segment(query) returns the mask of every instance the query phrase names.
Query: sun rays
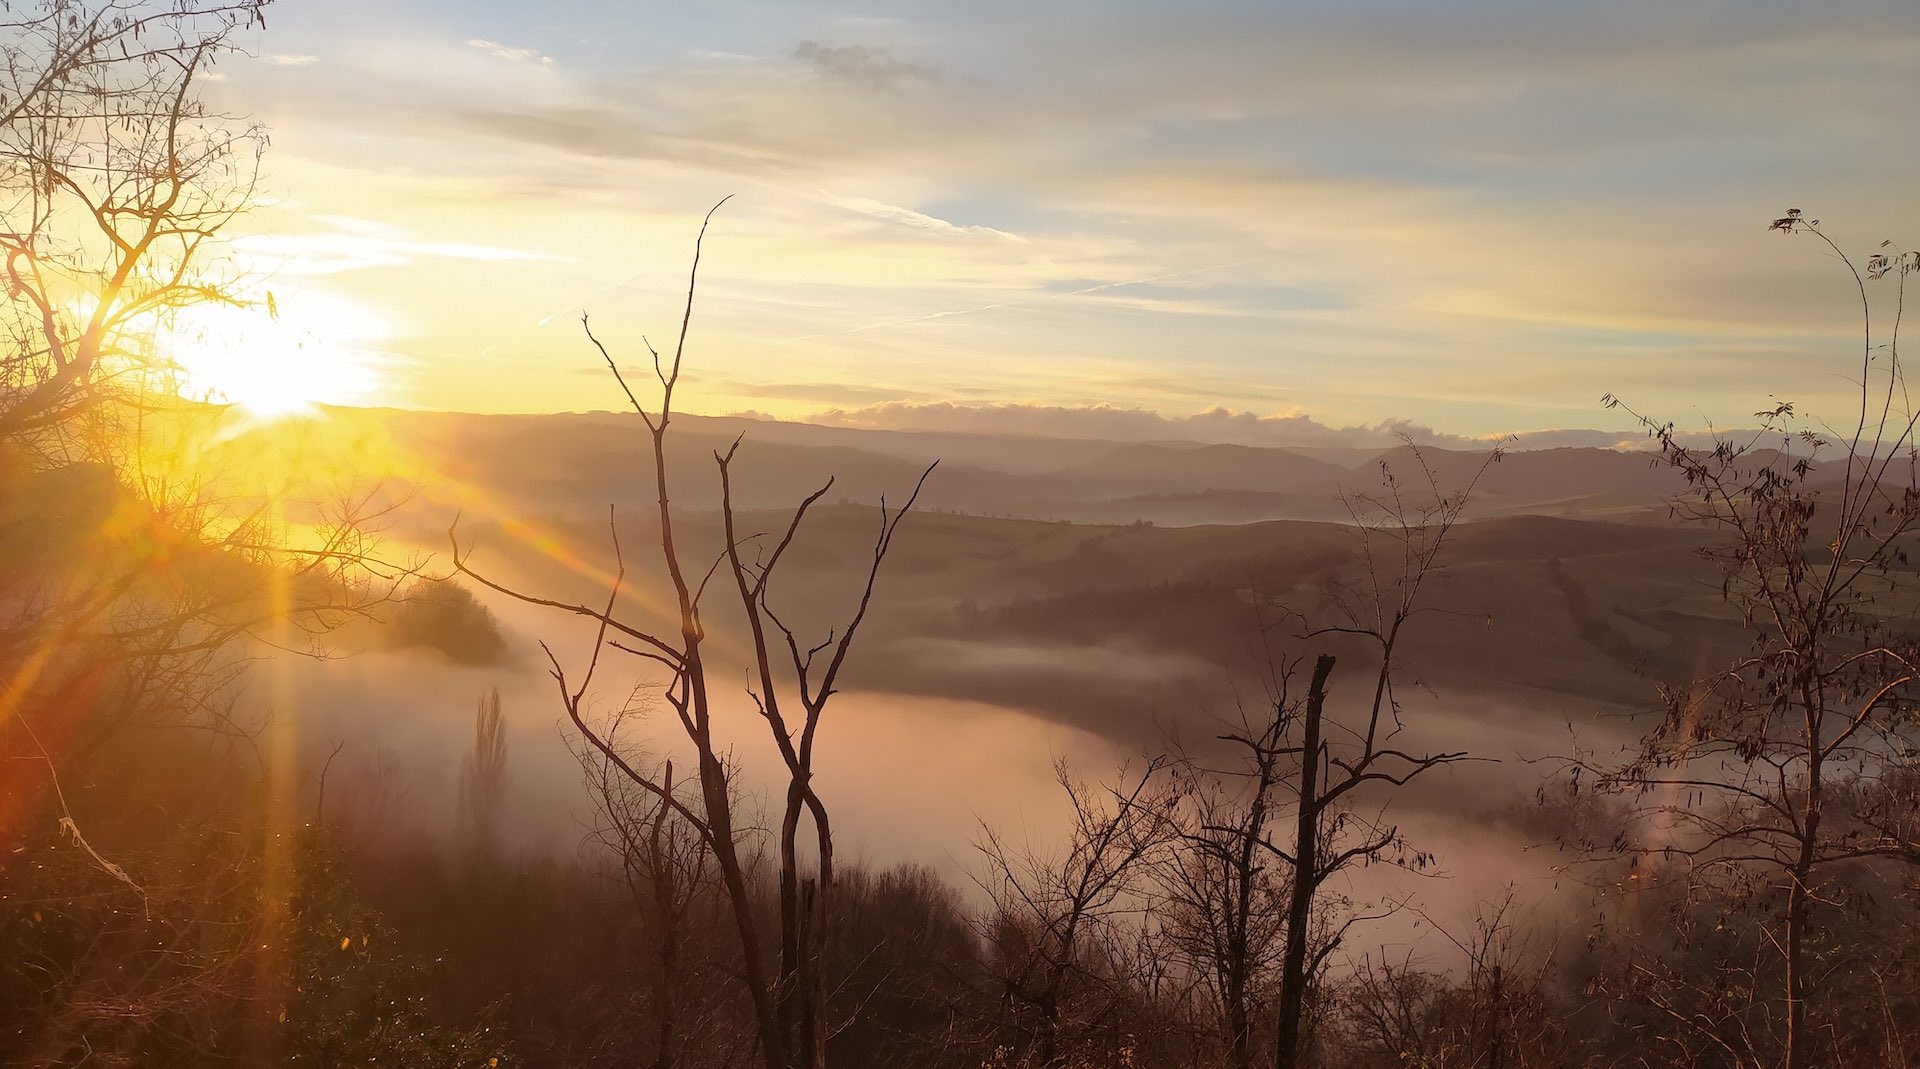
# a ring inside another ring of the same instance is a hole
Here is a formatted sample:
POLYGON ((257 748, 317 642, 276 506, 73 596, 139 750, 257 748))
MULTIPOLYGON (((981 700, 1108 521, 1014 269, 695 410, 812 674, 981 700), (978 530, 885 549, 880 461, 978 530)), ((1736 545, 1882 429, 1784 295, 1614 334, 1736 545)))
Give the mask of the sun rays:
POLYGON ((177 377, 175 388, 185 399, 234 405, 253 421, 266 422, 318 411, 321 406, 363 403, 382 398, 386 379, 372 355, 358 346, 361 339, 380 332, 370 313, 353 303, 304 294, 284 305, 269 295, 254 303, 200 305, 184 311, 155 339, 177 377))

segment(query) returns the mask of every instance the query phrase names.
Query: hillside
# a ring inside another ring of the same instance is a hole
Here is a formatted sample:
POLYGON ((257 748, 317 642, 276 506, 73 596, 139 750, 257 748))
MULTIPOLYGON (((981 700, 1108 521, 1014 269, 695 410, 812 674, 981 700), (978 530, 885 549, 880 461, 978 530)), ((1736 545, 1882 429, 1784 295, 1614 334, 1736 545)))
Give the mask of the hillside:
MULTIPOLYGON (((1350 518, 1342 495, 1381 493, 1383 463, 1411 502, 1429 493, 1429 479, 1444 495, 1459 492, 1485 466, 1487 453, 1430 448, 1337 453, 1232 445, 865 430, 733 417, 680 416, 675 419, 669 459, 678 502, 693 508, 718 499, 714 455, 740 442, 734 470, 734 500, 741 509, 787 507, 833 478, 828 501, 899 501, 929 463, 940 461, 920 500, 926 510, 1084 523, 1184 525, 1298 519, 1339 522, 1350 518)), ((633 507, 652 497, 648 436, 641 419, 631 414, 473 415, 385 410, 333 410, 328 420, 312 425, 311 438, 352 440, 353 448, 396 457, 441 496, 478 502, 506 499, 531 516, 597 518, 610 505, 633 507)), ((1485 470, 1471 510, 1475 516, 1539 514, 1664 523, 1663 499, 1682 484, 1644 455, 1596 449, 1513 451, 1485 470)), ((220 447, 235 454, 258 449, 257 433, 242 433, 220 447)))

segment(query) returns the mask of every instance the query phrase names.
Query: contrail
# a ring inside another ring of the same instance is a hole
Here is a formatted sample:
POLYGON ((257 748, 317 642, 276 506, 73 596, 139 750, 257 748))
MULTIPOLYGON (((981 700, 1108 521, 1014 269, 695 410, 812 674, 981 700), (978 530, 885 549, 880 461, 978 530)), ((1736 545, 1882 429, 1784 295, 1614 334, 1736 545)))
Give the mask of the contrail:
POLYGON ((1248 259, 1127 280, 1108 282, 1070 291, 1042 295, 1024 299, 950 310, 910 318, 877 322, 837 332, 822 332, 786 339, 786 344, 832 336, 842 336, 874 330, 905 326, 941 319, 1007 308, 1021 307, 1118 288, 1179 278, 1241 266, 1256 260, 1248 259))

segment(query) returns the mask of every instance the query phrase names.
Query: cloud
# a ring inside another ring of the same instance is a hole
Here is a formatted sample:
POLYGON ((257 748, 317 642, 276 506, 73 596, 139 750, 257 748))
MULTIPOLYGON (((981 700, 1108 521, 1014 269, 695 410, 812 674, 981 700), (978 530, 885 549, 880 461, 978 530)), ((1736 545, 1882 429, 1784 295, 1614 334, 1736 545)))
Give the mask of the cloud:
POLYGON ((883 49, 858 44, 834 46, 807 40, 794 47, 793 56, 810 64, 815 71, 826 77, 873 88, 887 88, 904 79, 929 77, 930 72, 922 66, 895 58, 883 49))
MULTIPOLYGON (((364 35, 346 48, 298 37, 323 63, 235 77, 271 83, 293 116, 274 153, 326 130, 337 157, 371 174, 405 174, 430 196, 461 183, 433 212, 541 216, 542 242, 580 254, 576 293, 596 276, 627 278, 633 248, 658 249, 719 192, 738 192, 713 245, 716 293, 756 293, 786 303, 751 315, 729 295, 726 347, 745 356, 727 374, 781 380, 775 361, 846 381, 898 383, 920 395, 1199 408, 1216 400, 1237 410, 1300 397, 1332 428, 1370 427, 1399 412, 1457 431, 1595 420, 1601 393, 1630 392, 1649 409, 1679 413, 1753 383, 1825 411, 1844 411, 1844 373, 1828 373, 1852 324, 1843 275, 1806 246, 1764 233, 1764 222, 1791 201, 1819 213, 1849 249, 1920 226, 1900 176, 1920 165, 1920 142, 1890 137, 1919 86, 1920 6, 1879 0, 1730 11, 1638 1, 1579 9, 1535 8, 1510 1, 1398 13, 1199 2, 1176 10, 1123 6, 1090 23, 1036 4, 917 10, 908 20, 848 20, 801 4, 703 20, 697 37, 633 25, 558 26, 586 38, 551 69, 508 28, 468 42, 444 27, 364 35), (1111 389, 1173 367, 1211 393, 1111 389), (1240 265, 1216 275, 1090 291, 1213 263, 1240 265)), ((1715 417, 1743 419, 1759 405, 1741 398, 1715 417)), ((547 280, 483 281, 538 290, 547 280)))
POLYGON ((551 66, 553 62, 552 57, 543 55, 536 49, 510 46, 482 38, 473 38, 466 41, 466 45, 496 58, 517 63, 536 59, 543 65, 551 66))
MULTIPOLYGON (((1194 169, 1275 158, 1340 175, 1451 184, 1476 173, 1545 165, 1572 182, 1597 183, 1601 177, 1558 169, 1569 162, 1613 171, 1646 160, 1649 151, 1695 152, 1740 141, 1782 145, 1863 125, 1861 115, 1897 117, 1920 21, 1910 7, 1863 2, 1708 19, 1647 2, 1573 11, 1506 5, 1407 11, 1388 21, 1357 11, 1282 12, 1203 4, 1174 12, 1129 9, 1092 23, 1035 10, 969 11, 965 18, 925 18, 911 31, 889 21, 868 27, 795 15, 751 28, 737 43, 792 27, 798 40, 782 58, 736 46, 723 26, 703 46, 588 76, 585 86, 610 114, 633 120, 654 116, 690 138, 760 156, 773 149, 790 164, 876 155, 898 158, 935 153, 961 177, 1002 170, 1011 161, 1059 167, 1059 179, 1097 177, 1172 161, 1194 169), (875 42, 829 43, 825 33, 887 36, 922 48, 943 45, 941 76, 875 42), (868 107, 816 109, 823 97, 860 89, 868 107), (797 116, 810 138, 798 143, 781 135, 797 116), (1394 137, 1355 136, 1357 123, 1394 137)), ((516 64, 544 57, 536 49, 475 37, 465 47, 516 64)), ((527 99, 521 113, 536 118, 551 101, 527 99)))
POLYGON ((723 380, 714 384, 713 391, 737 397, 761 398, 835 405, 854 405, 881 404, 915 399, 919 395, 912 390, 850 384, 789 382, 785 383, 754 383, 735 380, 723 380))
POLYGON ((357 218, 325 215, 313 217, 311 221, 327 228, 318 232, 252 234, 234 239, 233 247, 256 263, 283 275, 327 275, 379 267, 400 267, 420 258, 441 258, 487 262, 517 262, 554 261, 560 258, 540 252, 469 243, 423 240, 392 224, 357 218))
POLYGON ((988 226, 956 224, 947 220, 911 209, 864 197, 840 196, 821 192, 820 197, 829 203, 863 215, 899 224, 914 229, 940 234, 967 236, 985 236, 1013 242, 1025 242, 1024 237, 988 226))
MULTIPOLYGON (((882 401, 859 407, 827 409, 807 417, 806 422, 863 429, 908 430, 1125 441, 1189 442, 1287 448, 1384 449, 1407 443, 1456 450, 1594 448, 1641 452, 1654 447, 1644 429, 1547 428, 1477 435, 1443 432, 1416 420, 1394 418, 1354 425, 1330 424, 1304 413, 1265 414, 1216 406, 1186 416, 1170 416, 1146 408, 1106 405, 1071 406, 1022 403, 964 404, 907 400, 882 401)), ((1767 445, 1780 436, 1748 428, 1710 428, 1703 425, 1676 430, 1675 440, 1692 449, 1712 449, 1722 440, 1767 445)), ((1791 451, 1799 448, 1791 442, 1783 443, 1791 451)))
POLYGON ((264 62, 274 66, 283 67, 303 67, 319 62, 319 57, 307 54, 281 54, 269 54, 262 57, 264 62))
POLYGON ((1179 441, 1273 447, 1390 448, 1406 441, 1445 448, 1485 449, 1500 445, 1523 449, 1570 447, 1643 448, 1645 437, 1627 430, 1555 429, 1479 436, 1445 433, 1407 419, 1389 419, 1370 424, 1332 426, 1303 413, 1261 414, 1216 406, 1188 416, 1169 416, 1144 408, 1103 405, 1069 406, 1017 403, 970 405, 939 402, 888 401, 852 409, 838 408, 815 413, 808 421, 834 426, 1139 441, 1179 441))

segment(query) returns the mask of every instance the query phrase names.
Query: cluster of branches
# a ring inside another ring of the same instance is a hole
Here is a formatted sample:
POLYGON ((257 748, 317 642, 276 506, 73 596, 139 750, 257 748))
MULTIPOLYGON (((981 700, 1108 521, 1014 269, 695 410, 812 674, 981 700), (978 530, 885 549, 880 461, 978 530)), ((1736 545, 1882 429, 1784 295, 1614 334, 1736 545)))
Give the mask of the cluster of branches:
MULTIPOLYGON (((1279 1065, 1300 1065, 1309 991, 1352 927, 1383 913, 1347 903, 1337 887, 1349 869, 1383 860, 1420 869, 1433 863, 1383 818, 1391 791, 1467 755, 1405 749, 1394 682, 1403 628, 1423 610, 1418 597, 1473 487, 1447 495, 1424 465, 1425 485, 1411 493, 1387 471, 1384 494, 1351 500, 1367 573, 1316 606, 1283 606, 1262 636, 1269 695, 1259 716, 1246 712, 1217 740, 1236 763, 1183 753, 1151 763, 1123 787, 1093 788, 1059 769, 1075 818, 1064 853, 1016 848, 991 828, 983 830, 984 886, 995 907, 981 923, 994 997, 973 999, 969 1019, 1005 1065, 1061 1066, 1091 1056, 1116 1057, 1140 1030, 1118 1008, 1200 1001, 1215 1007, 1209 1028, 1236 1067, 1253 1065, 1256 1049, 1272 1049, 1279 1065), (1335 654, 1319 653, 1303 695, 1294 680, 1302 662, 1275 653, 1270 643, 1285 625, 1298 643, 1355 649, 1373 671, 1359 716, 1333 716, 1326 707, 1335 654), (1167 989, 1141 1002, 1139 977, 1157 977, 1167 989)), ((835 868, 829 811, 814 781, 814 754, 827 707, 873 599, 878 575, 919 484, 899 511, 880 506, 872 549, 843 624, 809 645, 769 595, 779 566, 832 481, 810 494, 770 532, 748 531, 731 500, 734 447, 714 454, 723 544, 704 568, 690 567, 669 500, 667 443, 697 287, 702 225, 677 340, 668 356, 649 347, 660 400, 645 405, 586 320, 582 327, 649 432, 661 563, 671 588, 677 633, 639 623, 620 598, 626 567, 617 521, 609 524, 615 574, 603 604, 568 603, 521 591, 476 568, 456 526, 450 531, 455 571, 501 594, 591 621, 595 632, 585 669, 572 674, 549 648, 550 666, 614 849, 631 886, 645 886, 662 976, 678 974, 682 924, 697 886, 725 902, 738 950, 732 962, 754 1026, 759 1057, 768 1066, 821 1066, 831 1037, 853 1023, 828 1007, 847 963, 832 962, 835 868), (720 740, 727 717, 761 721, 785 771, 785 789, 764 833, 742 813, 735 766, 720 740), (748 687, 734 699, 714 689, 706 602, 712 590, 728 590, 745 651, 748 687), (630 655, 656 676, 612 716, 593 712, 590 691, 606 652, 630 655), (693 752, 691 783, 637 742, 638 709, 664 707, 693 752), (776 958, 756 906, 756 850, 766 847, 777 884, 776 958)), ((654 997, 660 1058, 681 1047, 673 985, 664 981, 654 997)))
MULTIPOLYGON (((1435 863, 1387 820, 1392 791, 1468 755, 1401 745, 1400 644, 1446 541, 1473 488, 1447 495, 1422 460, 1423 486, 1386 477, 1384 492, 1351 501, 1364 566, 1308 604, 1263 600, 1263 641, 1280 636, 1312 651, 1292 658, 1268 650, 1265 699, 1194 753, 1183 749, 1097 787, 1058 769, 1074 817, 1063 845, 1035 850, 984 828, 980 882, 992 906, 976 922, 978 965, 962 979, 949 1022, 986 1064, 1034 1066, 1144 1062, 1297 1065, 1322 1044, 1368 1036, 1359 1048, 1437 1064, 1497 1064, 1507 1055, 1541 1064, 1583 1013, 1547 973, 1549 956, 1516 957, 1505 906, 1457 945, 1469 966, 1464 982, 1369 953, 1336 982, 1327 969, 1358 925, 1409 906, 1407 900, 1354 901, 1344 878, 1354 867, 1384 862, 1424 871, 1435 863), (1355 716, 1329 710, 1330 680, 1340 657, 1360 657, 1372 672, 1355 716)), ((1638 922, 1615 924, 1645 951, 1585 968, 1585 992, 1617 1009, 1623 997, 1655 1016, 1680 1061, 1711 1055, 1741 1065, 1808 1064, 1810 946, 1829 977, 1842 942, 1823 938, 1812 907, 1840 899, 1844 866, 1912 861, 1915 800, 1909 543, 1920 506, 1897 350, 1897 322, 1889 343, 1867 343, 1863 402, 1842 463, 1820 464, 1829 436, 1802 433, 1798 452, 1760 448, 1793 415, 1789 405, 1764 414, 1763 436, 1693 451, 1667 426, 1649 425, 1662 454, 1697 491, 1676 505, 1686 519, 1726 527, 1734 543, 1713 555, 1755 648, 1721 674, 1670 691, 1668 713, 1627 766, 1571 761, 1571 783, 1598 780, 1604 797, 1632 799, 1613 811, 1612 842, 1582 844, 1647 866, 1681 867, 1705 902, 1774 902, 1779 923, 1758 928, 1780 963, 1782 999, 1764 997, 1765 967, 1673 978, 1695 962, 1638 922), (1693 998, 1713 987, 1741 997, 1693 998)), ((767 601, 768 580, 820 493, 806 499, 749 565, 729 497, 731 450, 716 455, 725 544, 697 584, 681 569, 667 504, 662 443, 685 342, 686 318, 671 360, 654 359, 665 402, 655 411, 635 403, 652 432, 662 541, 683 624, 676 641, 621 620, 617 584, 604 606, 567 605, 497 588, 595 621, 597 637, 585 679, 572 685, 556 659, 553 672, 606 799, 616 781, 649 800, 644 816, 616 819, 619 852, 665 872, 656 839, 671 817, 709 855, 734 917, 741 974, 769 1064, 820 1064, 826 1038, 853 1024, 826 1017, 830 977, 848 971, 827 961, 826 911, 809 905, 831 880, 831 843, 810 760, 822 707, 868 605, 899 516, 886 511, 851 623, 809 651, 767 601), (735 589, 752 661, 746 708, 766 724, 790 776, 775 831, 781 951, 777 968, 756 964, 752 869, 730 765, 713 743, 716 704, 706 687, 698 600, 715 577, 735 589), (679 794, 666 774, 587 715, 587 690, 602 648, 620 649, 667 670, 662 694, 702 763, 697 793, 679 794), (808 882, 795 832, 810 817, 819 883, 808 882), (777 698, 779 683, 796 688, 803 716, 790 725, 777 698)), ((1865 278, 1907 275, 1914 259, 1906 253, 1871 260, 1865 278)), ((1622 1009, 1591 1022, 1597 1035, 1650 1026, 1622 1009)), ((671 879, 654 915, 676 915, 671 879)), ((1779 228, 1822 234, 1790 215, 1779 228)))
POLYGON ((199 92, 212 64, 238 50, 240 34, 263 24, 267 0, 41 0, 0 13, 0 250, 6 293, 0 305, 0 661, 22 715, 74 703, 70 689, 112 679, 120 707, 89 725, 88 740, 108 737, 125 723, 192 709, 199 724, 231 727, 226 699, 246 649, 261 640, 314 652, 322 636, 382 604, 414 570, 379 560, 376 537, 394 503, 377 488, 353 487, 314 507, 312 533, 293 545, 284 502, 230 500, 211 480, 183 466, 178 367, 158 340, 177 313, 196 304, 238 304, 236 270, 220 261, 220 233, 252 200, 264 134, 252 123, 210 111, 199 92))
POLYGON ((1184 1005, 1196 1044, 1237 1069, 1267 1060, 1281 1066, 1302 1065, 1309 1049, 1310 995, 1352 930, 1404 907, 1404 900, 1355 901, 1347 892, 1352 869, 1382 862, 1425 871, 1435 862, 1386 819, 1394 791, 1439 768, 1469 759, 1463 751, 1424 751, 1399 744, 1402 710, 1394 689, 1404 628, 1424 610, 1419 596, 1479 479, 1448 495, 1425 463, 1415 493, 1383 467, 1383 493, 1350 498, 1363 571, 1310 606, 1262 601, 1261 649, 1265 701, 1251 709, 1243 702, 1208 746, 1190 749, 1176 741, 1171 755, 1104 789, 1093 789, 1058 770, 1075 817, 1063 851, 1016 850, 992 828, 982 830, 986 888, 995 907, 982 934, 1001 970, 1003 1053, 1006 1064, 1052 1066, 1116 1056, 1115 1048, 1087 1049, 1103 1035, 1099 1026, 1137 1003, 1142 977, 1151 977, 1152 1001, 1184 1005), (1276 650, 1275 640, 1311 646, 1343 642, 1373 670, 1357 717, 1328 709, 1335 653, 1316 653, 1302 694, 1303 658, 1276 650))
POLYGON ((625 568, 617 526, 610 519, 609 530, 616 572, 604 606, 566 605, 508 587, 476 570, 451 529, 454 571, 507 596, 587 617, 597 624, 592 651, 576 682, 549 647, 547 656, 568 717, 593 756, 682 820, 712 856, 739 942, 742 985, 751 1004, 760 1053, 768 1069, 822 1066, 833 1025, 827 1018, 827 923, 836 879, 830 813, 814 782, 816 746, 827 709, 869 608, 894 535, 933 468, 924 472, 899 509, 881 502, 870 560, 854 606, 842 624, 817 642, 800 636, 777 612, 770 592, 778 569, 812 508, 831 490, 832 479, 804 498, 776 532, 742 532, 732 499, 731 467, 739 442, 715 457, 725 547, 700 571, 676 539, 668 476, 667 439, 689 331, 707 222, 703 223, 694 253, 684 313, 670 359, 648 346, 660 393, 657 408, 642 403, 584 316, 581 324, 650 434, 661 563, 672 586, 678 632, 656 632, 622 619, 620 597, 625 568), (778 755, 787 776, 774 837, 778 868, 777 965, 769 971, 762 951, 769 937, 756 911, 750 869, 756 835, 742 823, 733 774, 715 721, 739 703, 714 688, 707 648, 706 597, 716 577, 742 618, 749 641, 749 683, 744 697, 778 755), (609 650, 632 656, 664 675, 656 691, 694 752, 692 797, 674 790, 668 777, 616 743, 614 723, 593 716, 588 698, 603 653, 609 650))
POLYGON ((285 502, 227 497, 219 484, 183 461, 190 421, 178 365, 161 340, 186 309, 241 304, 239 268, 222 257, 222 230, 248 208, 265 134, 253 122, 217 113, 201 95, 213 65, 239 51, 269 0, 27 0, 0 9, 0 851, 14 861, 5 874, 27 899, 61 903, 68 917, 67 958, 0 953, 0 982, 23 999, 64 998, 68 1012, 49 1019, 48 1044, 142 1034, 187 1000, 293 990, 298 984, 255 985, 266 956, 250 948, 286 946, 299 935, 288 828, 263 828, 261 818, 277 808, 236 795, 277 774, 281 793, 293 789, 291 768, 253 745, 261 719, 238 703, 246 664, 275 645, 301 653, 325 653, 324 636, 375 611, 413 572, 378 558, 378 531, 394 505, 378 489, 352 488, 313 509, 297 545, 285 502), (181 727, 224 737, 223 761, 251 762, 251 778, 209 774, 201 795, 154 792, 137 806, 117 792, 78 789, 124 779, 127 754, 158 748, 181 727), (96 899, 35 898, 33 875, 105 883, 96 899), (180 853, 180 839, 155 836, 151 817, 167 804, 177 825, 227 837, 180 853), (208 934, 254 925, 252 940, 208 934))
POLYGON ((154 336, 174 311, 201 303, 234 303, 228 276, 208 274, 207 256, 221 232, 252 200, 264 135, 256 125, 208 111, 196 90, 213 62, 233 50, 235 33, 263 23, 267 0, 199 0, 165 5, 125 0, 41 0, 7 16, 0 32, 0 209, 5 213, 0 252, 5 262, 7 351, 0 364, 0 440, 67 438, 88 412, 117 396, 92 387, 103 378, 166 379, 166 360, 153 350, 154 336))
POLYGON ((253 124, 209 111, 198 92, 212 64, 237 50, 239 34, 263 23, 267 0, 41 0, 0 14, 0 248, 6 290, 0 318, 0 655, 17 705, 55 700, 32 690, 119 675, 127 709, 199 707, 201 724, 226 722, 222 699, 237 668, 231 656, 254 639, 304 646, 385 600, 412 571, 379 561, 375 535, 394 505, 376 490, 355 487, 316 507, 314 534, 294 548, 280 502, 236 502, 179 463, 188 444, 177 438, 178 368, 156 340, 179 310, 208 303, 237 304, 235 271, 218 260, 220 232, 252 201, 263 134, 253 124))
POLYGON ((1719 980, 1641 967, 1641 988, 1676 1028, 1675 1042, 1742 1065, 1800 1068, 1838 1055, 1810 1023, 1809 1008, 1852 952, 1824 936, 1853 887, 1874 872, 1920 864, 1920 640, 1914 629, 1920 587, 1910 555, 1920 520, 1920 465, 1914 437, 1916 422, 1898 353, 1906 278, 1920 270, 1920 258, 1888 243, 1861 268, 1811 220, 1794 209, 1771 223, 1772 230, 1817 241, 1839 259, 1857 289, 1861 319, 1857 412, 1841 427, 1802 424, 1789 401, 1757 413, 1762 429, 1750 435, 1717 434, 1707 447, 1689 447, 1672 425, 1640 416, 1664 463, 1683 475, 1689 490, 1673 503, 1677 516, 1726 536, 1706 550, 1749 641, 1749 648, 1706 676, 1663 688, 1664 712, 1632 760, 1616 767, 1584 756, 1569 761, 1567 783, 1577 791, 1584 782, 1623 802, 1624 830, 1612 841, 1585 844, 1606 856, 1630 858, 1648 875, 1678 880, 1689 890, 1675 907, 1706 900, 1752 902, 1764 940, 1759 957, 1710 970, 1719 980), (1867 282, 1890 277, 1897 284, 1890 315, 1877 319, 1867 282))

